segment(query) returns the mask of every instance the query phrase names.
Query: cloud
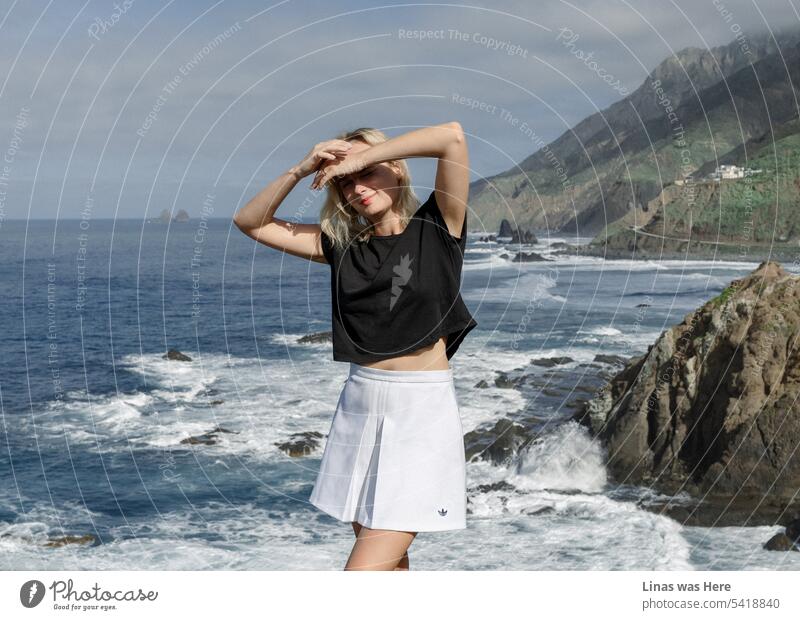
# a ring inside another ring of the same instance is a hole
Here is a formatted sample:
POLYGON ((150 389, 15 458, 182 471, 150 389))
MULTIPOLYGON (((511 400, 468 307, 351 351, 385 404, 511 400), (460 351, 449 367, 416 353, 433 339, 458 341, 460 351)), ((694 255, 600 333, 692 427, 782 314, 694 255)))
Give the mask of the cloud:
MULTIPOLYGON (((209 183, 221 176, 221 182, 253 193, 269 179, 297 161, 313 143, 362 124, 386 128, 390 135, 415 127, 458 118, 474 137, 471 143, 474 176, 498 173, 530 154, 533 146, 504 120, 484 109, 491 104, 526 120, 549 139, 621 97, 555 39, 564 26, 579 34, 580 47, 632 92, 666 56, 685 47, 715 46, 733 41, 731 22, 749 31, 796 21, 791 5, 775 2, 727 2, 725 20, 718 0, 710 2, 621 1, 543 2, 504 1, 483 7, 378 5, 364 2, 281 2, 265 13, 264 3, 235 1, 162 4, 154 1, 134 0, 122 14, 113 3, 74 4, 26 1, 0 10, 3 77, 1 148, 12 138, 13 118, 22 106, 30 106, 31 120, 12 170, 12 181, 29 184, 35 175, 50 186, 65 177, 90 178, 97 171, 103 179, 118 182, 127 169, 130 188, 172 188, 182 177, 195 184, 209 183), (454 92, 486 103, 482 111, 453 103, 454 92), (400 30, 434 32, 414 38, 400 37, 400 30)), ((430 162, 414 161, 411 168, 421 185, 431 185, 434 169, 430 162)), ((123 204, 124 216, 141 215, 141 203, 123 204)), ((23 217, 23 212, 7 212, 8 217, 23 217)))

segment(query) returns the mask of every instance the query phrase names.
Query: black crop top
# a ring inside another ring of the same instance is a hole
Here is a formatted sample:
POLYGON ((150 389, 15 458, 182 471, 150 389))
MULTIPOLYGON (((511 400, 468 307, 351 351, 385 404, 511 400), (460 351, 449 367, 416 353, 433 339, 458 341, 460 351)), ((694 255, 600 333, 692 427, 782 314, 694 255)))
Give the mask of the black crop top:
POLYGON ((446 355, 448 360, 454 355, 464 338, 477 324, 464 303, 460 293, 460 281, 467 234, 466 214, 460 238, 451 235, 439 209, 432 191, 427 201, 418 208, 402 233, 386 236, 373 236, 367 241, 353 240, 344 251, 334 246, 329 236, 323 232, 321 238, 322 251, 331 267, 331 289, 333 360, 360 364, 405 355, 435 342, 442 336, 447 336, 446 355))

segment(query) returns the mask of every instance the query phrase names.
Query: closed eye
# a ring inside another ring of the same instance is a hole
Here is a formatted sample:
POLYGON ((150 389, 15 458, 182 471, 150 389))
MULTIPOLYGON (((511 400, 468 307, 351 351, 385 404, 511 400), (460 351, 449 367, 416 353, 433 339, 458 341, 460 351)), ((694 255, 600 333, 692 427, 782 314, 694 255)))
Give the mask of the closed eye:
MULTIPOLYGON (((375 168, 362 172, 359 176, 360 178, 369 176, 375 172, 375 168)), ((349 178, 344 180, 341 184, 342 187, 346 187, 352 182, 349 178)))

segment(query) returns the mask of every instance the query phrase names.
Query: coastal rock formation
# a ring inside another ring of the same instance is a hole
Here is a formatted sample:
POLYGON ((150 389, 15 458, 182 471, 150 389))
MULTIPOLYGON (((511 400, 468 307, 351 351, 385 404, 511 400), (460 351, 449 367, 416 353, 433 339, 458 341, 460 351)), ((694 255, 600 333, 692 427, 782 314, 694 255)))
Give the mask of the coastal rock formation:
POLYGON ((86 534, 84 535, 68 535, 55 538, 51 538, 42 546, 49 547, 61 547, 72 544, 96 546, 100 542, 93 534, 86 534))
POLYGON ((532 244, 538 242, 538 241, 534 233, 530 230, 525 230, 521 228, 513 228, 508 220, 503 219, 501 223, 499 231, 497 234, 498 237, 511 237, 511 242, 516 244, 523 243, 532 244))
POLYGON ((292 434, 288 441, 275 443, 277 447, 291 457, 305 456, 313 453, 320 445, 321 439, 326 436, 317 431, 306 431, 292 434))
POLYGON ((532 436, 524 426, 502 417, 492 427, 472 430, 464 435, 466 461, 468 462, 474 459, 486 459, 496 465, 508 463, 519 451, 521 447, 531 441, 532 436))
POLYGON ((763 549, 775 551, 800 551, 800 518, 796 518, 786 526, 785 530, 776 534, 763 545, 763 549))
POLYGON ((541 366, 549 368, 560 365, 570 363, 574 361, 572 358, 565 356, 557 356, 555 357, 532 359, 530 363, 536 366, 541 366))
POLYGON ((209 445, 213 445, 217 444, 217 434, 222 433, 229 433, 238 434, 238 432, 225 429, 218 426, 208 432, 197 436, 191 436, 180 441, 181 444, 198 445, 196 444, 209 445))
POLYGON ((519 252, 510 262, 539 262, 544 261, 551 262, 551 261, 534 252, 527 253, 523 252, 519 252))
POLYGON ((774 261, 765 261, 751 274, 733 282, 721 294, 686 316, 681 323, 665 331, 643 356, 633 359, 574 416, 606 445, 608 474, 620 483, 647 485, 666 494, 683 491, 707 504, 717 503, 717 520, 727 517, 749 525, 790 519, 800 506, 800 452, 800 402, 800 352, 796 338, 800 325, 800 277, 791 275, 774 261))
POLYGON ((332 342, 332 330, 317 332, 305 335, 299 338, 297 341, 299 344, 308 343, 321 343, 332 342))
POLYGON ((177 350, 173 349, 169 349, 167 353, 162 356, 162 359, 166 359, 176 361, 192 361, 192 358, 184 354, 177 350))
POLYGON ((534 244, 538 242, 538 240, 534 233, 530 230, 516 229, 518 230, 514 230, 511 236, 511 243, 517 243, 534 244))
POLYGON ((502 219, 497 236, 502 237, 511 237, 513 233, 514 229, 510 223, 507 219, 502 219))
POLYGON ((185 209, 180 209, 177 214, 173 217, 169 209, 163 209, 157 221, 164 224, 168 224, 172 222, 184 223, 190 221, 190 217, 188 213, 185 209))

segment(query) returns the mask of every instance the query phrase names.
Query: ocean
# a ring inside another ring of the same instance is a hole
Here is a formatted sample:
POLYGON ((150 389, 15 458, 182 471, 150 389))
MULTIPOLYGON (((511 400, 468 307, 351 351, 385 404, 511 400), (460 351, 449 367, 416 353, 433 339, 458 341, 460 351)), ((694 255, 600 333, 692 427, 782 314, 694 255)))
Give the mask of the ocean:
MULTIPOLYGON (((0 336, 2 433, 0 451, 0 569, 9 570, 341 570, 355 539, 350 525, 337 522, 308 503, 324 444, 305 456, 290 456, 276 446, 305 431, 326 434, 349 364, 332 361, 330 343, 302 344, 300 336, 330 329, 329 267, 276 251, 246 238, 227 218, 169 224, 131 220, 1 221, 3 311, 0 336), (46 546, 49 539, 89 535, 90 543, 46 546), (190 362, 163 359, 168 348, 190 356, 190 362), (219 428, 208 443, 181 443, 219 428)), ((467 464, 469 509, 467 530, 419 534, 410 548, 411 569, 440 570, 798 570, 800 554, 768 552, 761 547, 780 527, 694 527, 640 508, 636 503, 658 495, 649 488, 615 485, 607 479, 601 446, 569 418, 571 400, 588 395, 614 367, 594 358, 598 355, 642 355, 663 331, 757 266, 757 262, 631 261, 553 255, 552 244, 585 240, 549 237, 527 248, 552 258, 552 262, 514 263, 503 257, 504 247, 470 232, 463 270, 462 296, 478 322, 451 362, 465 434, 504 419, 540 419, 542 434, 508 462, 472 461, 467 464), (495 385, 497 376, 523 368, 534 379, 524 391, 495 385), (570 358, 553 367, 530 362, 554 357, 570 358)))

